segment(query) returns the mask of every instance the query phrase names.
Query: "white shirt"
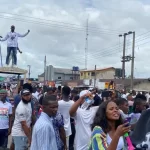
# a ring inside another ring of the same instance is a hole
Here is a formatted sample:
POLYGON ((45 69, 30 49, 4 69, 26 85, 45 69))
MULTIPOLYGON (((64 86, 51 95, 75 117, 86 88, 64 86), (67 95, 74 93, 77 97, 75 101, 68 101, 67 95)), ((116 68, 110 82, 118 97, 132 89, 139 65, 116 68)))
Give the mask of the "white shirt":
POLYGON ((62 115, 64 120, 64 128, 66 133, 66 137, 70 136, 72 134, 71 129, 70 116, 69 111, 72 106, 74 103, 75 102, 71 100, 67 101, 61 100, 59 101, 58 102, 58 113, 59 111, 62 115))
POLYGON ((126 94, 122 94, 121 98, 127 99, 127 95, 126 94))
MULTIPOLYGON (((120 137, 118 142, 117 149, 115 150, 120 150, 124 149, 124 141, 123 137, 120 137)), ((108 133, 106 139, 109 146, 112 140, 110 136, 109 135, 108 133)))
POLYGON ((123 120, 127 118, 128 116, 129 118, 129 115, 124 113, 122 110, 119 110, 122 118, 123 120))
POLYGON ((93 122, 93 120, 97 111, 99 107, 100 106, 94 106, 96 107, 92 107, 88 110, 86 110, 79 108, 78 109, 76 113, 75 119, 76 133, 75 141, 76 147, 77 150, 87 150, 88 148, 88 144, 89 144, 92 131, 91 130, 91 125, 93 122))
POLYGON ((11 32, 7 33, 7 34, 5 38, 0 40, 1 41, 6 41, 7 39, 7 47, 18 47, 18 37, 25 37, 29 32, 26 33, 22 35, 18 33, 14 32, 11 32))
POLYGON ((40 93, 36 91, 37 92, 31 94, 34 96, 38 101, 39 99, 40 93))
POLYGON ((31 119, 32 113, 31 103, 25 104, 24 104, 22 100, 21 100, 16 109, 15 115, 15 119, 12 129, 12 136, 26 136, 22 128, 21 122, 24 121, 26 121, 28 127, 30 127, 31 123, 31 119))
POLYGON ((0 101, 0 129, 8 129, 9 127, 9 115, 13 114, 12 113, 12 108, 11 104, 7 102, 3 103, 4 102, 0 101))

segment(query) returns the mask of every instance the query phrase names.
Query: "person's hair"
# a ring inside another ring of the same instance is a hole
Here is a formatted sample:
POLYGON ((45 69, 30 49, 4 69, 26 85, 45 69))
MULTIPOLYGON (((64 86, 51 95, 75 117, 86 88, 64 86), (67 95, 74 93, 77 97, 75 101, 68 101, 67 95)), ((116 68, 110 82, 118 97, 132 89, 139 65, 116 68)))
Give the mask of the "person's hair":
MULTIPOLYGON (((96 114, 92 125, 91 124, 92 131, 95 126, 100 126, 106 134, 108 132, 112 129, 111 128, 108 123, 108 121, 106 115, 106 111, 107 107, 110 102, 114 102, 115 103, 114 101, 106 101, 102 103, 99 107, 96 114)), ((116 120, 115 127, 116 130, 117 128, 117 127, 123 123, 122 120, 121 116, 120 115, 119 120, 116 120)))
POLYGON ((33 89, 31 85, 32 84, 26 83, 23 85, 23 89, 27 89, 32 93, 33 93, 33 89))
POLYGON ((53 87, 52 90, 53 93, 55 93, 57 89, 56 87, 53 87))
POLYGON ((47 95, 43 98, 42 105, 46 105, 45 106, 49 104, 51 102, 55 102, 57 100, 57 96, 55 95, 47 95))
POLYGON ((65 96, 69 96, 71 91, 70 87, 66 86, 65 85, 62 89, 62 94, 65 96))
POLYGON ((123 105, 126 103, 128 103, 128 101, 126 99, 122 98, 118 98, 116 101, 116 103, 118 106, 123 105))
POLYGON ((146 96, 142 94, 138 94, 135 99, 138 99, 147 100, 146 96))
POLYGON ((6 89, 6 86, 4 84, 3 88, 6 89))
POLYGON ((74 89, 71 91, 71 93, 76 94, 78 94, 78 91, 74 89))
POLYGON ((145 103, 146 100, 145 99, 137 98, 134 100, 133 107, 133 112, 136 113, 136 106, 138 105, 142 105, 140 104, 144 101, 145 103))
POLYGON ((47 90, 47 92, 53 91, 51 87, 48 87, 47 90))

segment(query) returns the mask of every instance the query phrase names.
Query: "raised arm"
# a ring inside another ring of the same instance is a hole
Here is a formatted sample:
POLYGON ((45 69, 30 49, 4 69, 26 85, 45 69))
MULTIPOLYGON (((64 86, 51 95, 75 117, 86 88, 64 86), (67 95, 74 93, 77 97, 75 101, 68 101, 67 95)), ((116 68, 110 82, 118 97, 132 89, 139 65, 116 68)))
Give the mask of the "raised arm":
POLYGON ((0 41, 6 41, 8 38, 8 36, 9 38, 8 33, 5 38, 1 39, 2 37, 1 35, 0 37, 0 41))
POLYGON ((21 34, 17 33, 18 37, 24 37, 28 35, 30 31, 29 29, 25 34, 21 34))
POLYGON ((76 101, 72 106, 69 112, 71 117, 74 117, 76 114, 76 112, 81 103, 84 101, 85 95, 81 97, 80 96, 79 100, 76 101))

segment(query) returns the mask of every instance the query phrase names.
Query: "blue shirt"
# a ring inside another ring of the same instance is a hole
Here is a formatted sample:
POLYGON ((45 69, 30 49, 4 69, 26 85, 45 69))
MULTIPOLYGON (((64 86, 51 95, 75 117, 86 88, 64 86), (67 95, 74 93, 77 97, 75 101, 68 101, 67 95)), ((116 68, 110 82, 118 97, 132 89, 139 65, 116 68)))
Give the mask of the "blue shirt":
POLYGON ((53 126, 52 118, 49 117, 46 113, 42 112, 39 118, 36 122, 34 127, 32 137, 32 141, 30 150, 58 150, 56 142, 56 138, 55 133, 53 126))
POLYGON ((21 100, 21 96, 19 94, 15 96, 14 99, 14 105, 16 108, 21 100))
POLYGON ((9 103, 11 103, 9 98, 7 97, 6 96, 6 101, 9 103))
POLYGON ((62 150, 64 146, 64 145, 60 137, 60 134, 59 129, 64 127, 64 125, 63 116, 59 113, 57 113, 55 117, 51 117, 53 118, 53 125, 56 137, 56 139, 58 150, 62 150))

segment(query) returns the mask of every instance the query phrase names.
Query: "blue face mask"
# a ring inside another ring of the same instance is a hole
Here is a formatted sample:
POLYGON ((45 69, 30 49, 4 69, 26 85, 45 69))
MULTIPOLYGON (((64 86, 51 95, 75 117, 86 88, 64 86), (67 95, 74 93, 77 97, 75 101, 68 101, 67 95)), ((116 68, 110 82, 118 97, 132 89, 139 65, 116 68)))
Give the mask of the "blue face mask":
POLYGON ((89 98, 90 97, 86 97, 85 100, 85 101, 81 106, 81 108, 87 110, 94 102, 94 100, 89 98))

